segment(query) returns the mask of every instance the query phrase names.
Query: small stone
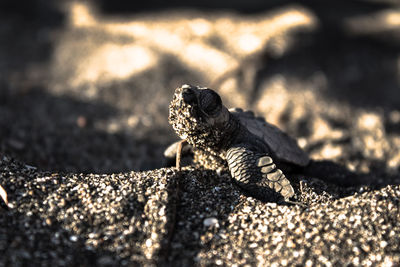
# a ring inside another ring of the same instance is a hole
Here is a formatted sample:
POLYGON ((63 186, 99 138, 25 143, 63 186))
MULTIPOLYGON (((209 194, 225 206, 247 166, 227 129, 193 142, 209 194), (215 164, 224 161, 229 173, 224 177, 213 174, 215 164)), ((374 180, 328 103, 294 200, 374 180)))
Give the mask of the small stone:
POLYGON ((25 168, 27 168, 29 170, 36 170, 37 168, 33 166, 26 164, 25 163, 25 168))
POLYGON ((83 128, 87 125, 87 120, 85 116, 79 116, 76 121, 76 122, 78 126, 78 127, 83 128))
POLYGON ((220 259, 219 259, 215 261, 216 265, 222 265, 223 263, 224 262, 220 259))
POLYGON ((207 218, 203 221, 203 225, 207 227, 219 227, 218 219, 217 219, 214 217, 209 217, 211 218, 207 218))
POLYGON ((111 265, 115 264, 112 258, 113 257, 107 256, 103 256, 97 260, 97 264, 101 266, 107 265, 111 265))
POLYGON ((147 239, 145 243, 146 247, 151 247, 153 243, 151 239, 147 239))

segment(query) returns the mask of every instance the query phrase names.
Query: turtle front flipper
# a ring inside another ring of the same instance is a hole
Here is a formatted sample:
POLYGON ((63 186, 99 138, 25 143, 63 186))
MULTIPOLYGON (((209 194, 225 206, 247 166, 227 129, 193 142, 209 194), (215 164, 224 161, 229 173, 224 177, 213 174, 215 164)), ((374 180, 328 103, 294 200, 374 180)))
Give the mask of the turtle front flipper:
POLYGON ((272 158, 267 155, 255 151, 243 144, 243 145, 234 146, 227 151, 226 157, 232 177, 237 184, 247 192, 253 196, 262 200, 271 201, 275 200, 280 195, 286 200, 287 200, 294 195, 294 191, 289 181, 285 176, 280 169, 278 169, 274 163, 272 158))

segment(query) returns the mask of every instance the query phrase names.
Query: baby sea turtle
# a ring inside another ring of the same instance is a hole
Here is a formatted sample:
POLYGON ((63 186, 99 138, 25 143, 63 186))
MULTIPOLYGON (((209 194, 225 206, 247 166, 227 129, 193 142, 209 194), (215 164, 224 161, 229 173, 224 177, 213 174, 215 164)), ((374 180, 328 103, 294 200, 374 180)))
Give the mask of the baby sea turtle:
MULTIPOLYGON (((219 95, 211 89, 197 86, 183 85, 175 90, 174 96, 169 108, 169 122, 181 139, 185 140, 195 149, 193 153, 204 153, 211 157, 218 158, 226 162, 234 181, 245 191, 258 198, 269 201, 277 197, 281 196, 286 200, 294 196, 294 191, 289 181, 281 170, 285 171, 292 167, 299 166, 306 166, 309 162, 309 156, 297 145, 296 141, 280 130, 263 119, 255 117, 252 112, 245 112, 240 109, 227 109, 223 104, 219 95)), ((164 154, 168 157, 174 157, 177 151, 177 143, 169 147, 164 154)))

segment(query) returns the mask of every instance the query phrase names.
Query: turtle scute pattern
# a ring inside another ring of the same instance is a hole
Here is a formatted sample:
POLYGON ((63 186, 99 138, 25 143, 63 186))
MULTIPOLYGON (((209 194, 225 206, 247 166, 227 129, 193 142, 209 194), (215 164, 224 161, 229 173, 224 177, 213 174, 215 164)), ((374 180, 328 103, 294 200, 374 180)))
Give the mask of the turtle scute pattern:
POLYGON ((275 126, 266 122, 265 118, 261 117, 256 117, 252 111, 245 111, 240 108, 233 108, 228 110, 239 119, 240 123, 251 133, 259 138, 265 143, 266 143, 269 147, 274 153, 278 159, 301 166, 306 166, 309 162, 309 158, 307 154, 299 147, 296 141, 285 133, 275 126))

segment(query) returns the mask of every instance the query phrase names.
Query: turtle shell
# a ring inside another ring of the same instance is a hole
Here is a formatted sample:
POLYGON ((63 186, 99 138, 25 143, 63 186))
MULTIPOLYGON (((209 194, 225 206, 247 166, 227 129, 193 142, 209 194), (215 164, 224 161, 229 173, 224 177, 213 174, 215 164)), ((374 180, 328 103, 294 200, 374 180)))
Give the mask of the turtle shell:
POLYGON ((264 141, 275 154, 278 159, 287 162, 295 164, 301 166, 306 166, 310 161, 309 157, 298 145, 296 141, 285 133, 275 126, 266 122, 264 118, 256 117, 253 112, 249 111, 244 111, 238 108, 230 109, 228 110, 240 120, 241 124, 247 128, 250 132, 258 137, 264 141))

